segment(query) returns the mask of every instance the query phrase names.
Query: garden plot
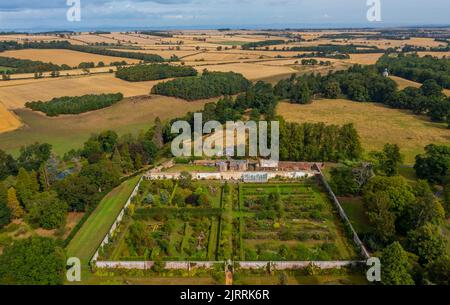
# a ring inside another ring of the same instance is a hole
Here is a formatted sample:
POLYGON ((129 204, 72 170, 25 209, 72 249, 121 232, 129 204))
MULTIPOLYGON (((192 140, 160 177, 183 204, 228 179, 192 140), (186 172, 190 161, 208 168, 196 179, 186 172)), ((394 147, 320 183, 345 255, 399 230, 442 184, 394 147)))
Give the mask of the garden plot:
POLYGON ((241 213, 239 231, 242 236, 242 242, 240 251, 242 260, 251 261, 263 261, 270 260, 274 261, 337 260, 355 259, 356 255, 352 242, 344 236, 344 231, 336 213, 320 187, 316 185, 314 179, 300 183, 262 184, 244 184, 239 187, 239 208, 241 213))
POLYGON ((139 192, 134 201, 134 215, 124 221, 115 239, 105 250, 101 255, 101 259, 124 261, 141 261, 145 260, 162 261, 181 261, 192 260, 201 261, 216 260, 217 250, 217 239, 219 232, 220 206, 222 187, 219 183, 211 183, 184 181, 179 183, 169 180, 147 181, 143 180, 139 192))
POLYGON ((192 181, 187 174, 178 181, 168 180, 144 180, 127 216, 110 244, 104 248, 98 260, 115 261, 222 261, 230 259, 237 261, 319 261, 352 260, 358 258, 352 241, 345 236, 343 227, 337 214, 316 180, 301 180, 262 184, 248 184, 224 183, 217 181, 192 181))

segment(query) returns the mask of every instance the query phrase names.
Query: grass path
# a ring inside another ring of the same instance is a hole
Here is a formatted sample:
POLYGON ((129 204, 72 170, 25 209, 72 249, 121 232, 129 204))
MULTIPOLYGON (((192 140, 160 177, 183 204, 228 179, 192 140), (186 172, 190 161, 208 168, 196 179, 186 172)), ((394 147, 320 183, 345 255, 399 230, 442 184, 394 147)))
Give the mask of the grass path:
POLYGON ((124 182, 105 196, 91 215, 66 248, 68 257, 77 257, 81 260, 83 275, 89 270, 88 264, 90 259, 94 254, 96 250, 114 222, 140 178, 140 175, 124 182))

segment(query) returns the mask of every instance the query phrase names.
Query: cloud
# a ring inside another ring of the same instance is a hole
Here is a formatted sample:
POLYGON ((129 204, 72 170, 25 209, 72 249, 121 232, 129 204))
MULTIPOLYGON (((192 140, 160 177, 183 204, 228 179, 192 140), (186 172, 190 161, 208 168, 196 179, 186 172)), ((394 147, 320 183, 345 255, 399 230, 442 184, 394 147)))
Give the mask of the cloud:
POLYGON ((377 24, 369 23, 366 18, 367 7, 366 0, 347 0, 343 1, 329 0, 81 0, 82 14, 82 20, 78 23, 69 23, 66 18, 67 6, 67 0, 0 0, 0 30, 7 29, 19 30, 42 26, 55 29, 66 28, 81 28, 85 27, 96 28, 112 27, 117 28, 125 27, 129 28, 138 27, 193 27, 197 26, 212 27, 216 26, 239 27, 253 26, 260 27, 270 27, 277 26, 281 27, 324 26, 368 26, 418 24, 443 24, 448 23, 448 13, 450 9, 450 0, 433 0, 425 2, 421 0, 401 0, 391 1, 383 0, 382 5, 382 14, 383 24, 377 24))
MULTIPOLYGON (((67 4, 67 0, 42 0, 38 1, 34 0, 20 0, 6 1, 2 0, 0 3, 0 10, 7 11, 16 11, 32 9, 36 10, 64 8, 68 6, 67 4)), ((186 4, 192 2, 192 0, 128 0, 80 0, 82 6, 89 5, 102 5, 107 3, 124 2, 139 3, 137 2, 146 3, 153 3, 170 5, 177 4, 186 4)))

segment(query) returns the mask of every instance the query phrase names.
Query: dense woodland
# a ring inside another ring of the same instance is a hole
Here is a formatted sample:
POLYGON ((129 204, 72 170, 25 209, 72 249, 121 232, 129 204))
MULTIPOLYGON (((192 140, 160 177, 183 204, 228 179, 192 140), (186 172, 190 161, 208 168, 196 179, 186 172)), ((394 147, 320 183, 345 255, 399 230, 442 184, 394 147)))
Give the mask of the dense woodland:
POLYGON ((210 72, 205 70, 200 77, 187 77, 173 80, 158 84, 153 87, 151 93, 156 94, 181 98, 188 100, 206 99, 223 95, 233 95, 245 91, 250 86, 250 82, 240 74, 232 72, 210 72))
POLYGON ((386 144, 382 151, 370 153, 366 162, 349 164, 334 168, 330 172, 331 180, 330 184, 338 196, 358 195, 362 197, 364 212, 370 227, 359 233, 364 243, 375 256, 379 256, 383 265, 382 278, 382 284, 396 285, 427 284, 431 283, 448 285, 450 259, 445 246, 448 242, 442 232, 441 227, 450 213, 450 150, 447 146, 428 145, 425 149, 425 153, 416 157, 415 171, 418 178, 423 180, 411 182, 399 175, 399 171, 402 165, 402 155, 398 146, 394 144, 386 144), (445 195, 440 198, 434 195, 432 187, 435 183, 443 185, 445 195))
POLYGON ((38 101, 32 102, 27 102, 25 106, 35 111, 39 111, 43 112, 48 116, 57 116, 63 114, 78 114, 94 110, 96 110, 108 107, 122 100, 124 95, 120 92, 115 94, 86 95, 75 97, 64 97, 54 98, 47 102, 38 101))
POLYGON ((118 69, 116 73, 116 77, 124 80, 133 82, 142 81, 146 81, 163 79, 175 77, 196 76, 198 72, 193 68, 189 66, 174 66, 166 64, 151 64, 149 65, 138 65, 130 67, 122 68, 118 69))
POLYGON ((385 55, 377 62, 377 66, 380 72, 387 68, 391 74, 421 83, 431 79, 436 81, 442 88, 450 89, 450 58, 438 58, 428 55, 420 58, 417 54, 408 55, 400 54, 397 56, 393 56, 385 55))

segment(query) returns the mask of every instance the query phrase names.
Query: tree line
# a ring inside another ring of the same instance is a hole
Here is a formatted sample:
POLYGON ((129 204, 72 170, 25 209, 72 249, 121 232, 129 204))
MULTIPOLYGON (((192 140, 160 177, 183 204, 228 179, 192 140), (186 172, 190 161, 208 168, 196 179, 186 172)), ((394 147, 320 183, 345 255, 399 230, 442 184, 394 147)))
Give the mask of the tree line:
POLYGON ((221 96, 222 95, 233 95, 246 90, 250 85, 250 81, 240 74, 232 72, 210 72, 205 70, 200 77, 187 77, 173 80, 157 84, 152 89, 150 93, 181 98, 191 101, 193 100, 204 99, 221 96))
POLYGON ((47 102, 38 101, 28 102, 24 105, 34 111, 40 111, 44 113, 48 116, 57 116, 61 114, 78 114, 108 107, 124 99, 122 93, 116 93, 114 94, 88 95, 73 97, 64 97, 54 98, 47 102))
POLYGON ((406 54, 398 54, 397 56, 387 55, 384 56, 379 59, 376 65, 380 72, 387 68, 391 74, 408 79, 409 80, 422 83, 427 80, 432 79, 436 81, 442 88, 450 89, 450 58, 439 58, 428 55, 420 57, 416 54, 404 55, 406 54))
POLYGON ((136 52, 123 51, 111 50, 100 46, 74 45, 67 41, 36 42, 27 42, 20 44, 14 41, 5 41, 0 43, 0 51, 10 50, 33 49, 64 49, 88 53, 108 56, 117 57, 121 57, 141 60, 145 62, 164 62, 165 60, 160 55, 136 52))
POLYGON ((24 59, 20 59, 8 57, 0 57, 0 66, 11 68, 11 70, 5 71, 9 74, 18 73, 26 73, 43 72, 52 71, 69 70, 72 68, 67 65, 59 65, 51 63, 45 63, 40 61, 36 61, 24 59))
POLYGON ((148 65, 139 65, 128 67, 118 69, 116 73, 116 77, 124 80, 133 82, 142 81, 146 81, 163 79, 168 78, 176 77, 197 76, 197 71, 193 67, 187 66, 176 66, 165 64, 150 64, 148 65))
POLYGON ((347 70, 328 74, 324 76, 317 74, 304 75, 297 77, 294 75, 289 79, 281 80, 274 88, 275 94, 281 99, 289 99, 292 103, 306 104, 310 103, 315 99, 320 97, 333 99, 340 98, 346 98, 353 101, 362 102, 375 102, 384 104, 394 108, 411 110, 415 113, 428 115, 433 121, 442 122, 449 120, 450 103, 450 99, 443 94, 442 89, 433 79, 426 80, 420 88, 408 87, 402 90, 398 90, 397 85, 394 81, 381 75, 375 67, 355 65, 347 70))
POLYGON ((359 45, 353 45, 355 44, 347 45, 322 44, 317 46, 299 46, 289 47, 284 50, 288 51, 309 52, 319 52, 327 54, 337 53, 344 54, 357 54, 380 53, 384 53, 385 51, 375 46, 359 45))
POLYGON ((353 124, 347 124, 342 126, 330 125, 326 125, 323 123, 290 123, 280 119, 280 160, 291 161, 334 162, 346 160, 358 160, 362 155, 362 150, 360 138, 353 124))
POLYGON ((261 47, 276 45, 284 44, 286 42, 283 40, 266 40, 264 41, 252 42, 244 44, 240 47, 244 50, 255 49, 261 47))

